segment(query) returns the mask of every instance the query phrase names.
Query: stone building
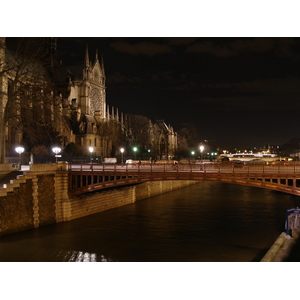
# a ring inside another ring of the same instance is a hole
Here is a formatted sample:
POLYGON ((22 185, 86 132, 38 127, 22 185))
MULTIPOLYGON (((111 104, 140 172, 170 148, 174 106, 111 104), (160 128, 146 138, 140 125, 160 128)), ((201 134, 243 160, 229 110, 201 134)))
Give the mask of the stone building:
POLYGON ((22 47, 12 52, 7 50, 5 38, 0 38, 0 105, 1 118, 0 119, 0 150, 1 162, 5 162, 4 157, 16 155, 14 149, 18 145, 22 144, 32 152, 34 147, 45 145, 46 141, 55 141, 54 132, 61 134, 66 124, 62 115, 61 96, 55 93, 53 87, 53 83, 50 78, 50 70, 47 70, 42 60, 49 57, 44 47, 37 48, 37 45, 28 43, 29 51, 25 54, 22 47), (27 54, 32 52, 32 56, 27 54))
MULTIPOLYGON (((142 126, 133 125, 133 116, 121 113, 116 108, 107 106, 106 95, 106 79, 103 58, 99 59, 97 50, 94 61, 90 60, 88 48, 86 46, 82 69, 79 76, 74 76, 72 70, 67 70, 67 80, 59 82, 58 86, 53 84, 49 70, 44 70, 42 65, 37 62, 30 62, 29 66, 39 68, 39 74, 42 79, 30 78, 29 74, 37 74, 37 72, 30 72, 18 82, 19 93, 14 103, 20 103, 21 118, 10 118, 5 125, 3 122, 4 128, 1 138, 4 150, 1 155, 13 155, 14 147, 20 143, 27 144, 28 152, 33 153, 33 147, 44 143, 41 137, 34 139, 35 134, 42 128, 45 132, 44 136, 52 134, 56 137, 51 139, 52 144, 57 141, 63 149, 67 149, 68 145, 74 144, 82 155, 89 155, 89 147, 93 149, 92 155, 101 161, 105 157, 117 157, 120 147, 128 147, 138 144, 145 149, 151 149, 152 158, 163 159, 170 159, 174 157, 177 147, 177 135, 171 126, 162 121, 153 122, 146 118, 142 126), (29 122, 30 132, 23 121, 31 118, 35 122, 29 122), (138 127, 140 134, 133 134, 134 127, 138 127)), ((10 96, 9 87, 15 85, 16 71, 1 72, 8 61, 9 52, 5 48, 5 38, 0 38, 0 112, 3 116, 7 100, 10 96)), ((46 39, 46 49, 51 49, 47 52, 52 60, 56 46, 55 39, 46 39)), ((42 130, 39 136, 43 136, 42 130)))
POLYGON ((154 146, 158 151, 158 158, 168 160, 174 158, 177 148, 177 134, 171 126, 166 124, 163 120, 157 120, 155 124, 154 123, 155 135, 154 146))
POLYGON ((83 149, 83 152, 87 151, 89 147, 93 147, 94 151, 94 155, 99 157, 110 156, 112 148, 112 142, 110 138, 100 134, 100 126, 109 120, 109 113, 107 112, 106 97, 106 88, 105 84, 106 80, 103 59, 100 64, 97 52, 96 57, 94 62, 90 61, 89 57, 88 48, 86 48, 84 63, 81 77, 77 78, 73 77, 69 72, 68 76, 67 91, 64 95, 63 104, 63 114, 69 125, 69 127, 72 133, 64 142, 64 147, 68 143, 72 142, 83 149))

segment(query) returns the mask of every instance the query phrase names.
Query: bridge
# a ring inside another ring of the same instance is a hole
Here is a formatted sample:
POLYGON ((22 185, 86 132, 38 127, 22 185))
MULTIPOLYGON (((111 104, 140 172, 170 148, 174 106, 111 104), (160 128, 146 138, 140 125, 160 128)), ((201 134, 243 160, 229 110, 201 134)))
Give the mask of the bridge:
POLYGON ((300 164, 297 162, 276 162, 278 163, 260 164, 249 163, 241 164, 226 163, 172 164, 75 164, 68 164, 68 170, 69 176, 68 191, 70 196, 74 196, 86 193, 114 187, 142 183, 148 181, 179 180, 215 181, 263 188, 296 195, 300 195, 300 164))

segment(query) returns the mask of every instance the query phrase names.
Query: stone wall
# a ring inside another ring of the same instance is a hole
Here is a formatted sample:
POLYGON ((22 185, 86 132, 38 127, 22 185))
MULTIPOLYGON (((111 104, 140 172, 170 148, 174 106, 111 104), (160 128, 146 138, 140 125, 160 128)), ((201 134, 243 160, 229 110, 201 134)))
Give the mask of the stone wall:
POLYGON ((196 181, 152 181, 125 187, 118 187, 107 190, 86 194, 69 199, 68 194, 68 177, 67 164, 53 164, 46 167, 43 164, 40 169, 36 164, 31 171, 15 180, 7 189, 1 191, 0 196, 0 235, 16 232, 56 223, 63 222, 79 218, 132 203, 150 197, 177 189, 192 184, 196 183, 196 181))
POLYGON ((75 219, 104 211, 110 209, 125 205, 130 204, 143 199, 157 195, 187 186, 195 183, 198 181, 150 181, 143 183, 139 184, 120 188, 116 188, 109 190, 87 194, 75 197, 69 200, 71 204, 70 211, 70 219, 75 219))
POLYGON ((28 229, 34 228, 33 219, 33 201, 32 190, 33 184, 32 180, 28 179, 25 183, 20 184, 20 187, 15 189, 14 192, 8 193, 6 197, 0 197, 0 222, 1 234, 6 234, 20 231, 28 229))
POLYGON ((20 176, 10 184, 8 184, 6 189, 1 189, 0 200, 0 235, 12 233, 55 223, 57 222, 56 209, 55 184, 55 179, 57 172, 57 166, 49 166, 47 172, 43 170, 29 172, 23 176, 20 176))
POLYGON ((37 184, 38 186, 38 195, 39 217, 39 226, 41 226, 56 223, 56 215, 55 210, 56 212, 55 202, 54 179, 54 174, 49 174, 51 175, 39 175, 37 176, 38 180, 37 184), (48 188, 51 187, 53 188, 48 188))
POLYGON ((71 214, 70 219, 75 219, 86 216, 96 213, 111 209, 128 204, 135 202, 135 188, 132 186, 128 187, 122 188, 117 188, 106 191, 97 192, 89 194, 82 195, 71 199, 71 214))

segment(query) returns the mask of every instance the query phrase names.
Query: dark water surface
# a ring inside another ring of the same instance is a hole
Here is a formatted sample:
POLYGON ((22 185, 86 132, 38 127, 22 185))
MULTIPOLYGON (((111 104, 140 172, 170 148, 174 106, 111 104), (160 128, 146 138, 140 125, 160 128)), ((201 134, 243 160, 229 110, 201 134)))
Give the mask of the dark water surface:
POLYGON ((69 222, 52 225, 6 236, 0 237, 0 261, 19 262, 94 261, 147 262, 240 262, 259 261, 284 229, 285 213, 288 208, 300 206, 299 200, 297 196, 256 188, 213 182, 202 182, 198 184, 140 201, 134 204, 125 206, 69 222))

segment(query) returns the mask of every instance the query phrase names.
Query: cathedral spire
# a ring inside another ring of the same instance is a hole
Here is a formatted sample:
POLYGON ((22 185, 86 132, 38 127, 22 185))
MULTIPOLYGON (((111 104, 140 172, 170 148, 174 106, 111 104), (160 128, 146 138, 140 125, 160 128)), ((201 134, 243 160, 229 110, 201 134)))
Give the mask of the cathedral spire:
POLYGON ((103 86, 105 86, 106 82, 105 84, 106 79, 104 66, 103 53, 101 56, 101 64, 102 74, 103 86))
POLYGON ((107 121, 111 120, 110 119, 109 105, 107 105, 107 121))
POLYGON ((86 45, 85 61, 85 65, 84 63, 86 69, 90 68, 89 67, 89 56, 88 49, 88 45, 86 45))
POLYGON ((103 55, 102 53, 101 58, 101 65, 103 73, 103 76, 105 76, 104 62, 103 55))
POLYGON ((121 114, 121 124, 124 125, 124 116, 122 111, 121 114))
POLYGON ((119 121, 119 112, 117 107, 116 112, 116 119, 118 123, 119 121))
POLYGON ((83 79, 88 79, 89 65, 90 67, 89 60, 88 45, 86 45, 86 50, 84 63, 83 74, 83 79))
POLYGON ((115 119, 114 108, 112 105, 112 112, 111 116, 112 114, 112 119, 115 119))

